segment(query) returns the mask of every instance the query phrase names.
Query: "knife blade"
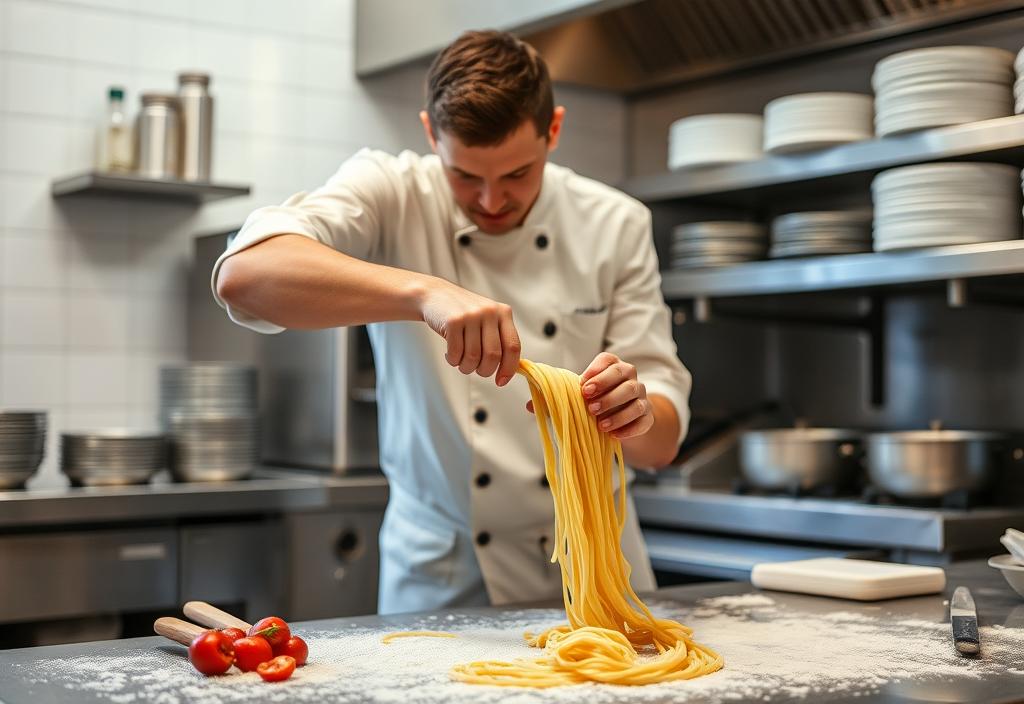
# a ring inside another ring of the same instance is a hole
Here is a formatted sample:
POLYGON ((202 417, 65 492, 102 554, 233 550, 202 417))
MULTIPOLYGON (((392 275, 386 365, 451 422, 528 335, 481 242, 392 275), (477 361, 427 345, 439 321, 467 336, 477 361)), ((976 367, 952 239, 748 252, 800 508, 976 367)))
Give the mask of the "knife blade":
POLYGON ((960 654, 973 655, 980 653, 980 641, 975 603, 969 589, 963 585, 955 589, 950 604, 950 613, 953 639, 955 648, 960 654))

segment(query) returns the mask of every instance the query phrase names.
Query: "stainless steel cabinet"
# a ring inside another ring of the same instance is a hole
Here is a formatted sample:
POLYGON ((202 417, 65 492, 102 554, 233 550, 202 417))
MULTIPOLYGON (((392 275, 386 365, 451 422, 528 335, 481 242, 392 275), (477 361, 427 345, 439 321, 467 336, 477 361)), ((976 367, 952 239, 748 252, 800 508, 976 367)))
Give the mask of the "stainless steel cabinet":
POLYGON ((370 614, 376 613, 379 563, 378 538, 383 512, 379 508, 366 510, 344 510, 309 513, 294 513, 285 517, 290 563, 287 613, 292 620, 301 620, 370 614))
POLYGON ((171 528, 166 529, 102 530, 68 534, 19 535, 0 537, 0 623, 160 608, 175 603, 177 595, 178 532, 171 528))
POLYGON ((267 615, 282 613, 284 606, 285 577, 288 567, 281 519, 276 518, 251 522, 190 526, 182 527, 180 534, 180 601, 200 600, 215 603, 230 604, 245 602, 245 613, 236 615, 251 621, 267 615))

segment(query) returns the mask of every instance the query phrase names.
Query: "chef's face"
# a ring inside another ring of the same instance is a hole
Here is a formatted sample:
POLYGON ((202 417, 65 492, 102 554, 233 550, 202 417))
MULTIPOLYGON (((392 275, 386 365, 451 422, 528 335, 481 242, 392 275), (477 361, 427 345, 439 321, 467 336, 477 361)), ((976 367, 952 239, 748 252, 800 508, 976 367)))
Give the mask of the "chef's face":
POLYGON ((521 225, 539 194, 548 153, 556 148, 565 109, 557 106, 547 135, 539 135, 533 122, 528 119, 499 144, 487 146, 467 146, 452 134, 442 131, 435 135, 425 111, 421 115, 430 145, 440 158, 457 204, 482 232, 494 235, 503 234, 521 225))

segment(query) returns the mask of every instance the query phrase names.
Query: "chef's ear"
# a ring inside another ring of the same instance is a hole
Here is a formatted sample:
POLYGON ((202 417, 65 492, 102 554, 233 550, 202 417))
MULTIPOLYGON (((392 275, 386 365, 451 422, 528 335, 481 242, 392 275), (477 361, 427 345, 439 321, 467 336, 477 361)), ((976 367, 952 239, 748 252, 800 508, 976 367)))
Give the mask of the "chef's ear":
POLYGON ((434 152, 438 151, 435 138, 428 113, 424 110, 419 112, 419 117, 423 125, 428 142, 434 152))
POLYGON ((547 139, 548 143, 548 152, 554 151, 557 147, 560 137, 563 120, 564 120, 565 110, 564 106, 556 106, 554 109, 547 139))

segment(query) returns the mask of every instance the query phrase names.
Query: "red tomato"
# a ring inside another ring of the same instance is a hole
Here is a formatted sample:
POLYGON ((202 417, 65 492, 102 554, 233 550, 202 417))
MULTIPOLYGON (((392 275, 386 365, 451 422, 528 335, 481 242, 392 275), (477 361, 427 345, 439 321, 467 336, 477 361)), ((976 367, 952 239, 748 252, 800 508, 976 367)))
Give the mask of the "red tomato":
POLYGON ((235 651, 231 640, 221 632, 214 630, 207 630, 194 638, 189 647, 189 660, 198 671, 206 675, 217 675, 222 674, 228 670, 235 659, 235 651))
POLYGON ((230 627, 226 628, 220 629, 220 632, 227 636, 231 641, 233 643, 238 640, 245 637, 247 635, 242 629, 230 627))
POLYGON ((308 656, 308 646, 301 637, 292 635, 285 643, 274 649, 275 656, 287 655, 293 657, 297 666, 301 666, 305 664, 308 656))
POLYGON ((274 648, 278 647, 286 642, 291 636, 290 630, 288 625, 284 620, 277 617, 267 617, 259 621, 250 628, 248 634, 250 637, 255 636, 262 636, 274 648))
POLYGON ((267 662, 260 664, 257 671, 264 681, 272 682, 281 681, 289 678, 293 673, 296 667, 296 662, 293 657, 286 655, 281 655, 267 662))
POLYGON ((259 665, 274 658, 270 644, 265 639, 258 637, 244 637, 234 643, 235 655, 235 663, 238 668, 245 672, 256 670, 259 665))

